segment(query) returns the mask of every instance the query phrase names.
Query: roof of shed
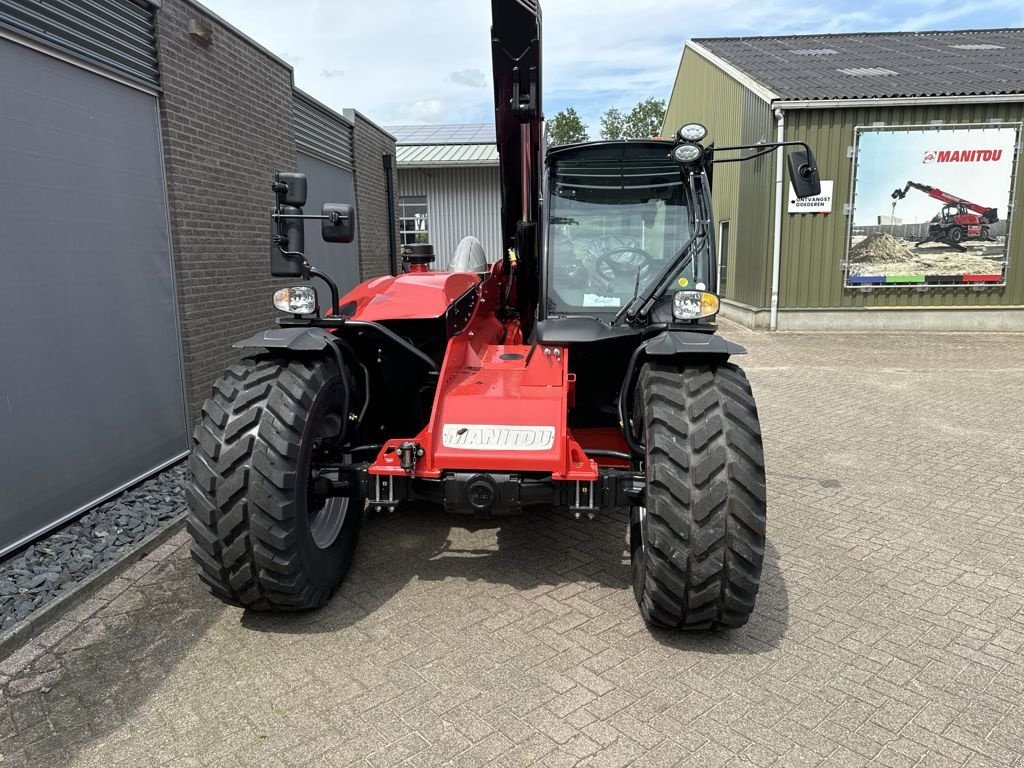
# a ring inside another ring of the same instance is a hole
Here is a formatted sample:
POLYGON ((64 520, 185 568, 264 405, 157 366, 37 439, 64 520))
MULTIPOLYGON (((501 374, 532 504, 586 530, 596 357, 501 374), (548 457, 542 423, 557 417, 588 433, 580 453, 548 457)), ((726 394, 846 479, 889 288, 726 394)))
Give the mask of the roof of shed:
POLYGON ((396 156, 399 167, 432 167, 498 165, 498 155, 494 123, 484 124, 460 124, 391 126, 386 129, 395 136, 397 141, 396 156))
POLYGON ((498 151, 496 145, 476 144, 405 145, 398 144, 396 148, 396 159, 399 167, 419 166, 424 167, 490 165, 498 165, 498 151))
POLYGON ((781 100, 956 96, 1024 93, 1024 28, 980 30, 876 33, 694 39, 694 43, 738 70, 781 100))

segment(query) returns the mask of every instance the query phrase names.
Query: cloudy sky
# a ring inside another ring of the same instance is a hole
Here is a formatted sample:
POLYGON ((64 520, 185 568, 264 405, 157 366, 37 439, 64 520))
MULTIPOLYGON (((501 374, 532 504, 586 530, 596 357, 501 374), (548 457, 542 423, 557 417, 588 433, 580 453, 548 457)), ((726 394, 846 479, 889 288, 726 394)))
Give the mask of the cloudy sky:
MULTIPOLYGON (((276 0, 203 0, 204 5, 294 65, 296 85, 334 108, 355 107, 379 124, 488 122, 494 118, 490 91, 489 2, 483 0, 276 0)), ((574 106, 592 127, 608 106, 627 108, 646 97, 668 98, 685 40, 710 36, 973 28, 978 27, 1024 26, 1024 4, 1019 0, 982 0, 944 4, 926 0, 677 0, 543 0, 545 113, 550 116, 565 106, 574 106)))

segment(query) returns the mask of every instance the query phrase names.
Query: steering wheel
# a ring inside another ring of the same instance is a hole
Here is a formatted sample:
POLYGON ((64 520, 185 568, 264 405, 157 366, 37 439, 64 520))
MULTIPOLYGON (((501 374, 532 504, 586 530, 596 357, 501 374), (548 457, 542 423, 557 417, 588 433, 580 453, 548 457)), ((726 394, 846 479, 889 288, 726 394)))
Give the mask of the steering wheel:
POLYGON ((608 288, 612 288, 612 283, 621 277, 635 278, 638 271, 643 272, 652 264, 653 258, 648 252, 636 246, 624 246, 605 251, 599 255, 594 264, 593 269, 597 276, 605 282, 608 288), (626 254, 632 254, 627 258, 621 258, 626 254))

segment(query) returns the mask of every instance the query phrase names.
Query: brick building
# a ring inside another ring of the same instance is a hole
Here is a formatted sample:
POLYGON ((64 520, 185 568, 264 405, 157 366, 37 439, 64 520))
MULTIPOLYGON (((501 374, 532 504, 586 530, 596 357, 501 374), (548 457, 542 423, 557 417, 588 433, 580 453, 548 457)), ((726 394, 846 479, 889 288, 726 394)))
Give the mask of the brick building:
POLYGON ((387 194, 394 194, 394 138, 357 111, 336 112, 295 88, 291 66, 192 0, 84 0, 72 4, 0 0, 0 164, 22 182, 0 190, 0 218, 13 259, 0 291, 1 355, 21 363, 0 376, 0 393, 10 406, 1 421, 0 487, 7 502, 0 511, 0 554, 187 454, 190 425, 216 377, 237 353, 232 343, 274 323, 271 293, 281 284, 269 275, 270 181, 276 170, 298 170, 310 176, 309 211, 328 200, 357 204, 357 238, 351 246, 327 246, 310 223, 306 255, 335 276, 344 291, 366 275, 389 271, 397 231, 387 194))

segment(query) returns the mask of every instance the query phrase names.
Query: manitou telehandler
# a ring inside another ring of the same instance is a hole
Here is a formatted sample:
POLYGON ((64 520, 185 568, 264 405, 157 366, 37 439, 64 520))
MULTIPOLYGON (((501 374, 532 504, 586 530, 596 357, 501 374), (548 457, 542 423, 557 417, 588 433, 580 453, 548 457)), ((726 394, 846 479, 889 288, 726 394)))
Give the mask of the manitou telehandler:
POLYGON ((766 514, 765 473, 757 409, 744 372, 728 360, 745 350, 715 334, 719 302, 711 201, 712 167, 728 149, 736 160, 762 156, 788 144, 791 179, 800 197, 820 194, 813 153, 800 141, 712 149, 701 124, 686 124, 672 140, 613 141, 543 149, 540 10, 535 0, 492 0, 494 92, 502 200, 503 255, 483 271, 430 272, 434 252, 428 243, 407 248, 407 272, 371 279, 341 297, 331 278, 305 261, 302 226, 307 218, 321 219, 324 240, 347 243, 354 236, 355 212, 347 205, 326 205, 318 216, 303 214, 307 180, 294 172, 277 174, 271 271, 277 277, 321 279, 331 292, 330 306, 322 309, 308 283, 276 292, 280 326, 235 345, 254 353, 228 369, 205 404, 194 437, 189 526, 200 576, 220 600, 257 611, 321 607, 335 592, 350 566, 365 509, 388 509, 408 500, 431 500, 450 512, 490 517, 552 507, 583 520, 616 508, 630 508, 633 588, 644 619, 654 627, 727 629, 745 624, 754 606, 764 554, 766 514))
POLYGON ((928 236, 917 243, 917 247, 930 242, 940 242, 961 250, 965 250, 960 244, 966 240, 990 240, 990 225, 999 222, 997 209, 971 202, 935 187, 908 180, 904 188, 894 190, 891 196, 893 200, 892 206, 894 211, 898 201, 904 199, 910 189, 914 189, 944 203, 943 209, 932 219, 929 225, 928 236))

